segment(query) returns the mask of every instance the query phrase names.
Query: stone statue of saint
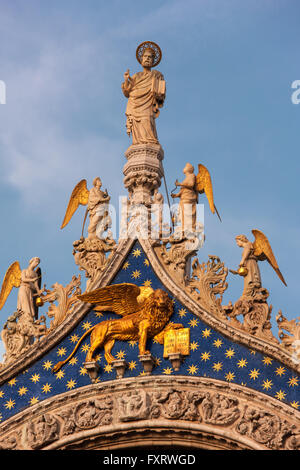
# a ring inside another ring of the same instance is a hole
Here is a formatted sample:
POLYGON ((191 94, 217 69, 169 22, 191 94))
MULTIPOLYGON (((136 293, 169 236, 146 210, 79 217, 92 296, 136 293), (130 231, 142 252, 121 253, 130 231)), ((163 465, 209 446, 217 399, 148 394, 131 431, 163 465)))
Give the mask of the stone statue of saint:
POLYGON ((138 72, 131 77, 128 69, 125 73, 122 88, 123 93, 128 100, 126 112, 127 120, 126 126, 128 136, 132 135, 132 144, 159 144, 156 130, 155 119, 159 116, 160 110, 164 103, 166 90, 166 86, 163 75, 159 71, 150 69, 159 63, 161 59, 161 50, 154 42, 147 42, 141 44, 137 49, 137 58, 143 68, 143 72, 138 72))

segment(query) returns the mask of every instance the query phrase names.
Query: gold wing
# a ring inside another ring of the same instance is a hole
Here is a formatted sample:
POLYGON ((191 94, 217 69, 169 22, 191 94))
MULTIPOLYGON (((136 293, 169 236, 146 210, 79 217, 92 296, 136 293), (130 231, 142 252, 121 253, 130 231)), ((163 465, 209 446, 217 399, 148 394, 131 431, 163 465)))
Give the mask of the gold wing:
POLYGON ((4 278, 1 289, 0 296, 0 310, 2 309, 13 287, 19 288, 20 287, 21 279, 21 269, 18 261, 16 261, 9 267, 4 277, 4 278))
POLYGON ((208 200, 211 211, 214 214, 216 211, 220 220, 221 220, 220 216, 214 203, 214 200, 212 183, 210 174, 208 170, 204 165, 200 164, 198 164, 198 173, 196 177, 196 188, 195 186, 196 191, 200 193, 201 194, 204 192, 208 200))
POLYGON ((84 178, 76 185, 72 192, 68 205, 63 222, 61 226, 62 230, 70 221, 75 212, 79 206, 80 205, 88 205, 89 191, 87 188, 87 182, 84 178))
POLYGON ((122 316, 126 316, 140 309, 143 302, 153 291, 152 289, 141 287, 128 283, 122 283, 108 286, 106 287, 97 289, 91 292, 82 294, 78 296, 78 299, 91 304, 96 304, 93 310, 100 311, 110 311, 122 316))
POLYGON ((254 245, 253 243, 254 249, 254 254, 258 260, 262 261, 267 260, 273 268, 283 283, 287 286, 284 278, 279 268, 275 257, 268 239, 264 234, 264 233, 258 230, 254 229, 252 232, 255 238, 254 245))

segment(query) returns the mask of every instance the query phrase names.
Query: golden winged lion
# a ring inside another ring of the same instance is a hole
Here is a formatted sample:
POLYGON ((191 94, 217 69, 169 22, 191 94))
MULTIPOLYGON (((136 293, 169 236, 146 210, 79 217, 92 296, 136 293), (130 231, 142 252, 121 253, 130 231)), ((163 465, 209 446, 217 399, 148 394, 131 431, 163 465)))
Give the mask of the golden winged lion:
POLYGON ((163 343, 164 333, 169 329, 183 328, 181 324, 173 324, 168 322, 173 312, 173 305, 172 301, 166 292, 161 289, 154 290, 148 287, 141 287, 128 283, 122 283, 108 286, 77 296, 80 300, 94 305, 94 310, 103 312, 110 311, 122 316, 121 319, 108 320, 98 323, 84 333, 77 343, 71 354, 63 361, 57 363, 53 368, 53 372, 57 372, 64 365, 73 357, 84 338, 90 334, 90 341, 91 345, 86 357, 86 362, 92 361, 94 353, 98 349, 104 348, 105 358, 108 363, 112 363, 115 359, 111 353, 113 347, 116 340, 127 341, 138 341, 139 351, 140 355, 148 354, 146 347, 147 339, 155 337, 159 343, 163 343))

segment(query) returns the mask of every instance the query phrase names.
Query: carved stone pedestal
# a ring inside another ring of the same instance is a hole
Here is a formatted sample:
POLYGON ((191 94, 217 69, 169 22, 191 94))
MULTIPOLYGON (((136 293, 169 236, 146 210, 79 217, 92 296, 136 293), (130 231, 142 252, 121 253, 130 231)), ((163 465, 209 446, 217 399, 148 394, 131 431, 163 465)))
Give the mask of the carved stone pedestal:
POLYGON ((181 353, 173 353, 168 355, 168 359, 171 363, 172 364, 172 368, 176 371, 178 371, 180 368, 181 364, 183 360, 183 357, 181 353))
POLYGON ((125 154, 128 161, 124 166, 123 171, 125 177, 124 182, 125 187, 128 189, 130 196, 130 202, 135 205, 144 204, 149 207, 152 202, 153 190, 161 186, 161 179, 163 175, 163 169, 161 161, 164 159, 164 153, 162 148, 160 145, 150 144, 140 144, 136 145, 131 145, 128 149, 125 154))
POLYGON ((95 361, 91 361, 89 362, 85 362, 84 365, 92 382, 95 383, 96 379, 97 379, 100 367, 98 363, 95 361))
POLYGON ((128 363, 123 359, 119 359, 121 360, 116 360, 111 363, 112 367, 116 370, 116 374, 118 379, 123 378, 124 376, 125 371, 128 366, 128 363))
POLYGON ((143 364, 145 375, 151 375, 151 373, 155 363, 155 361, 152 355, 150 354, 147 354, 143 355, 139 355, 138 357, 141 363, 143 364))

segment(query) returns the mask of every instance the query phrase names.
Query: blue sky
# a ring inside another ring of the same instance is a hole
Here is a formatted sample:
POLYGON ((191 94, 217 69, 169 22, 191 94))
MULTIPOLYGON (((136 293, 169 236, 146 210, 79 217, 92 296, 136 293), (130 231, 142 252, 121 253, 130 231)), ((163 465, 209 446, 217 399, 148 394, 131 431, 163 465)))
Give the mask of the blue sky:
MULTIPOLYGON (((80 179, 87 178, 90 187, 94 177, 100 175, 116 206, 120 195, 126 195, 123 182, 124 153, 129 144, 125 129, 126 101, 119 86, 128 67, 132 73, 141 69, 134 56, 137 45, 146 40, 158 42, 164 57, 158 68, 167 80, 167 98, 157 123, 159 138, 165 152, 164 164, 169 190, 174 187, 174 181, 183 177, 182 170, 187 162, 207 165, 213 178, 215 201, 223 221, 212 215, 204 198, 206 243, 199 255, 200 261, 206 261, 209 254, 218 255, 230 269, 236 269, 242 252, 235 244, 234 237, 242 232, 251 238, 251 228, 261 229, 268 237, 288 285, 286 289, 267 262, 260 264, 264 285, 270 292, 270 302, 273 306, 273 329, 277 335, 275 316, 280 308, 289 320, 299 316, 298 302, 300 257, 298 247, 300 229, 298 203, 300 105, 291 103, 292 82, 299 79, 300 3, 296 0, 171 0, 146 2, 140 1, 53 0, 49 2, 33 0, 1 0, 0 5, 0 80, 6 81, 7 103, 0 106, 0 278, 4 276, 9 264, 18 259, 23 268, 33 256, 40 256, 44 282, 49 289, 55 281, 66 285, 78 271, 72 256, 72 242, 80 237, 84 208, 80 209, 62 232, 60 227, 71 190, 80 179)), ((238 300, 242 288, 242 279, 229 275, 229 287, 223 302, 238 300)), ((0 315, 0 327, 15 309, 17 293, 14 289, 0 315)))

